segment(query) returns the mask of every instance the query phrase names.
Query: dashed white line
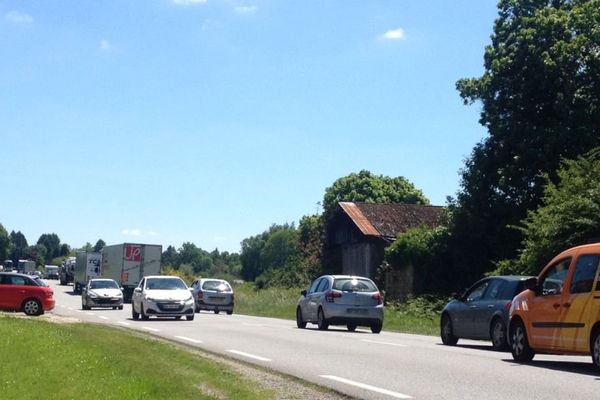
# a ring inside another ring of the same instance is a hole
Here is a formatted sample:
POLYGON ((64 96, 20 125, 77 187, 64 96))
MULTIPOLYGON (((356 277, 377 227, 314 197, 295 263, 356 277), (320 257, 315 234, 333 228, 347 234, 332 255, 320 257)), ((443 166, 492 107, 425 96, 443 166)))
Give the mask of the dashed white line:
POLYGON ((149 327, 144 327, 146 326, 142 327, 143 329, 154 332, 160 332, 160 330, 158 329, 153 328, 149 327))
POLYGON ((89 316, 93 316, 95 314, 91 312, 86 312, 85 314, 89 316))
POLYGON ((99 318, 105 320, 109 320, 109 318, 105 316, 98 316, 99 318))
POLYGON ((117 321, 117 323, 125 326, 130 326, 131 324, 127 322, 121 321, 117 321))
POLYGON ((175 336, 176 338, 187 341, 198 344, 200 343, 204 343, 200 340, 194 339, 183 336, 175 336))
POLYGON ((228 352, 242 356, 261 361, 266 361, 264 362, 272 361, 271 359, 247 353, 241 351, 230 349, 226 351, 228 352))
POLYGON ((242 323, 243 326, 257 327, 261 327, 265 325, 262 324, 254 323, 242 323))
POLYGON ((331 375, 320 375, 320 377, 332 380, 349 385, 357 387, 382 394, 392 397, 400 399, 411 399, 412 397, 408 395, 392 391, 385 389, 362 383, 331 375))
POLYGON ((361 341, 369 343, 372 343, 386 345, 400 347, 408 347, 407 345, 403 344, 394 343, 388 342, 377 341, 365 339, 361 339, 361 341))

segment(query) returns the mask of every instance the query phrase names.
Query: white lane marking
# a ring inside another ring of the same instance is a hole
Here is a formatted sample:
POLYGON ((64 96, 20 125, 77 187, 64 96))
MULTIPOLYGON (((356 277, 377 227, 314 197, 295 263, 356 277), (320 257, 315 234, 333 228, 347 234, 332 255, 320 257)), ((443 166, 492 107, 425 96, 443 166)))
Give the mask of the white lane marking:
POLYGON ((240 351, 231 349, 228 350, 228 352, 246 357, 254 359, 261 361, 266 361, 264 362, 272 361, 271 359, 262 357, 260 356, 254 355, 240 351))
POLYGON ((366 339, 361 339, 361 341, 369 343, 373 343, 378 344, 387 345, 399 347, 408 347, 408 346, 404 344, 400 344, 388 342, 377 341, 366 339))
POLYGON ((91 312, 86 312, 85 314, 89 316, 93 316, 95 314, 91 312))
POLYGON ((121 321, 117 321, 118 324, 121 324, 126 326, 130 326, 131 324, 127 322, 121 321))
MULTIPOLYGON (((68 310, 74 311, 75 310, 71 307, 67 307, 68 310)), ((77 311, 79 311, 78 309, 77 311)))
POLYGON ((259 327, 263 327, 264 326, 263 324, 253 323, 242 323, 243 326, 259 327))
POLYGON ((199 344, 200 343, 204 343, 200 340, 198 340, 190 338, 183 336, 174 336, 182 340, 188 341, 190 342, 199 344))
POLYGON ((396 398, 403 399, 411 399, 412 397, 408 395, 400 393, 377 387, 362 383, 331 375, 320 375, 320 377, 332 380, 349 385, 361 388, 366 390, 373 391, 379 393, 396 398))
POLYGON ((109 318, 105 316, 98 316, 99 318, 105 320, 109 320, 109 318))
POLYGON ((66 307, 65 305, 59 305, 59 307, 63 308, 67 308, 66 307))
POLYGON ((160 330, 158 329, 153 328, 149 327, 144 327, 146 326, 142 327, 143 329, 154 332, 160 332, 160 330))

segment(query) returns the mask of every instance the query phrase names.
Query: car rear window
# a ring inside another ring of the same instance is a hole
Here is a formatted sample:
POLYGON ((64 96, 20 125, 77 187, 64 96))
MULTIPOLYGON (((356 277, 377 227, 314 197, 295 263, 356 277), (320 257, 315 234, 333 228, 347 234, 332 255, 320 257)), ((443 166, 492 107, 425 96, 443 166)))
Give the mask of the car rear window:
POLYGON ((378 290, 374 283, 368 279, 354 278, 336 278, 333 285, 333 289, 344 291, 361 292, 373 292, 378 290))
POLYGON ((225 292, 229 292, 231 291, 231 287, 225 282, 219 281, 205 281, 202 286, 203 291, 204 290, 211 290, 225 292))

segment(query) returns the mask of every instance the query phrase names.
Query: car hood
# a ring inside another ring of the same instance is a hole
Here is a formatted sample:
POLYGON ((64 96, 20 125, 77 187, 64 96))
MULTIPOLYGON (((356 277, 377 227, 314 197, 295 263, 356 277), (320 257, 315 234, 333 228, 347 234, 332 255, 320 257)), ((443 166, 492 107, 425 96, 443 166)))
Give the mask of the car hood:
POLYGON ((188 300, 192 295, 189 290, 147 290, 146 295, 151 298, 159 300, 188 300))
POLYGON ((122 291, 119 289, 93 289, 89 291, 91 292, 89 293, 95 293, 97 296, 102 297, 116 297, 120 295, 122 295, 122 291))

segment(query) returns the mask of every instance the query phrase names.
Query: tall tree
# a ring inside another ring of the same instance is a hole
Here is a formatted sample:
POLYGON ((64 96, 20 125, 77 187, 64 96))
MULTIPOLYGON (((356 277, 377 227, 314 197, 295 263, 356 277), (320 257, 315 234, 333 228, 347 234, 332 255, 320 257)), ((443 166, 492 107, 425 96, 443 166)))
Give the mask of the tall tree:
POLYGON ((36 243, 45 247, 46 251, 45 256, 47 260, 52 260, 52 259, 60 256, 61 251, 61 247, 60 240, 57 234, 54 233, 50 234, 42 234, 36 243))
POLYGON ((348 201, 353 202, 390 203, 429 204, 428 200, 423 193, 404 177, 396 177, 394 178, 382 175, 375 175, 366 170, 361 170, 358 174, 352 173, 336 180, 330 187, 326 188, 323 202, 324 214, 326 219, 335 208, 338 202, 348 201))
POLYGON ((103 248, 104 247, 106 246, 106 242, 101 239, 99 239, 96 243, 94 247, 94 251, 96 252, 100 252, 103 248))
POLYGON ((8 233, 2 224, 0 222, 0 265, 2 264, 7 257, 9 252, 9 248, 11 243, 10 241, 10 237, 8 233))
POLYGON ((545 175, 554 183, 557 179, 556 171, 562 158, 574 158, 600 145, 600 15, 600 0, 501 0, 498 5, 499 15, 494 25, 492 44, 486 47, 484 59, 485 72, 481 77, 458 80, 457 88, 466 104, 481 102, 482 108, 480 122, 489 130, 489 136, 475 147, 462 172, 461 190, 453 204, 452 240, 456 258, 455 264, 470 265, 479 272, 491 269, 494 261, 515 256, 522 238, 521 232, 512 228, 527 215, 527 211, 536 209, 540 203, 546 183, 545 175))
POLYGON ((13 262, 15 266, 18 265, 18 260, 24 258, 26 250, 28 246, 28 243, 25 237, 20 231, 16 232, 14 230, 10 232, 11 247, 9 257, 13 262))

